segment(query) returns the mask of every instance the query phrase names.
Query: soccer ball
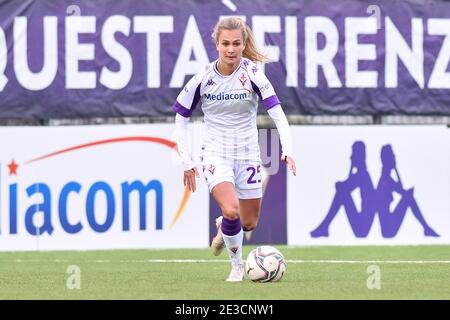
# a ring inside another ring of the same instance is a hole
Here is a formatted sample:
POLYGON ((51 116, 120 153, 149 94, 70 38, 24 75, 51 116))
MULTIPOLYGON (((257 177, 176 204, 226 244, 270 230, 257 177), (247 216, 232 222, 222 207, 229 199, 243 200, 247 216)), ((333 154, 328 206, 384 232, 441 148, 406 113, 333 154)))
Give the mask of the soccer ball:
POLYGON ((277 249, 271 246, 264 245, 266 246, 260 246, 252 250, 249 254, 246 261, 245 266, 245 272, 248 278, 253 281, 258 282, 275 282, 280 280, 283 276, 286 270, 286 264, 285 259, 282 253, 277 249))

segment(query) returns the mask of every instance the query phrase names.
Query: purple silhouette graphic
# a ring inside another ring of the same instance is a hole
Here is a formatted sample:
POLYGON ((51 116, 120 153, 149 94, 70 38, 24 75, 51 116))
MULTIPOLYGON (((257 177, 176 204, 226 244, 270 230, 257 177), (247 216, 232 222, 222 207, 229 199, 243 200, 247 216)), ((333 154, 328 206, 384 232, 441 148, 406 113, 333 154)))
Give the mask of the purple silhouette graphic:
POLYGON ((424 228, 424 235, 429 236, 438 237, 439 236, 426 222, 418 206, 413 194, 413 188, 407 190, 403 188, 396 166, 395 157, 391 145, 384 145, 381 152, 382 170, 382 174, 376 189, 374 187, 370 176, 366 167, 366 157, 365 144, 361 141, 357 141, 352 145, 351 166, 348 179, 336 183, 336 192, 329 210, 326 216, 319 226, 311 232, 311 237, 328 237, 328 232, 329 226, 341 207, 343 206, 352 229, 356 237, 360 238, 367 237, 376 214, 378 211, 383 238, 391 238, 395 236, 400 228, 408 208, 411 209, 414 215, 424 228), (357 210, 351 194, 358 187, 361 194, 361 213, 357 210), (393 192, 397 192, 401 195, 401 199, 393 211, 390 211, 390 206, 393 200, 393 192), (397 177, 397 181, 390 176, 393 169, 397 177))
POLYGON ((351 165, 349 175, 346 180, 336 183, 336 193, 327 215, 320 225, 310 233, 312 237, 328 237, 328 229, 330 224, 338 212, 343 205, 352 229, 356 237, 366 237, 370 230, 375 214, 376 209, 375 205, 375 190, 371 179, 366 167, 366 158, 365 145, 362 141, 357 141, 352 145, 351 165), (352 191, 357 188, 360 189, 362 202, 361 207, 361 212, 358 211, 351 196, 352 191))
POLYGON ((396 165, 395 155, 394 154, 391 145, 384 145, 381 150, 382 172, 377 188, 377 203, 382 235, 385 238, 391 238, 396 235, 402 223, 408 208, 410 208, 414 215, 421 224, 424 229, 424 236, 440 237, 426 222, 418 206, 413 194, 414 188, 404 189, 396 165), (390 210, 390 205, 393 200, 393 193, 395 192, 399 193, 401 197, 400 201, 392 212, 390 210), (392 170, 396 177, 396 181, 392 178, 391 174, 392 170))

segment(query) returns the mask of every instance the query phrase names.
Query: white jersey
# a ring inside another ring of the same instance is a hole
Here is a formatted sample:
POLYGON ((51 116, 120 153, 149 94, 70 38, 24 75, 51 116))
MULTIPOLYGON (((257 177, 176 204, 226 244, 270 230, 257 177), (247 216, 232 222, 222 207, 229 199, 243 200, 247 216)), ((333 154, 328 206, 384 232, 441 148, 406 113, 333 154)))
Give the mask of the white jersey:
POLYGON ((185 117, 190 117, 200 100, 204 117, 204 138, 202 150, 202 156, 218 156, 237 160, 260 161, 260 153, 258 141, 258 133, 256 120, 259 98, 267 111, 280 103, 272 85, 262 71, 249 59, 242 58, 239 66, 230 76, 222 76, 217 69, 217 60, 210 63, 190 80, 178 96, 173 110, 185 117))

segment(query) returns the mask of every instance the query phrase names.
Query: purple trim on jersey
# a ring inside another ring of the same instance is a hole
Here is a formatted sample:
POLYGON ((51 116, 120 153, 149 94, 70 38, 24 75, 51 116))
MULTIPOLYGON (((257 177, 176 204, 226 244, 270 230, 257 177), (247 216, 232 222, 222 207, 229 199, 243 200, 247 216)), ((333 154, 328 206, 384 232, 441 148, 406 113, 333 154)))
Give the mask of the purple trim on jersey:
POLYGON ((277 105, 281 103, 276 95, 273 95, 263 100, 262 102, 266 110, 268 110, 277 105))
POLYGON ((242 229, 240 219, 238 218, 234 220, 230 220, 224 217, 223 218, 221 226, 222 233, 228 236, 233 236, 239 233, 241 230, 242 229))
POLYGON ((201 97, 200 94, 200 90, 201 84, 200 82, 196 89, 193 101, 191 106, 191 110, 194 111, 201 97))
POLYGON ((258 86, 252 81, 251 80, 251 84, 253 89, 257 94, 262 101, 262 96, 258 86))
POLYGON ((173 106, 172 110, 178 113, 184 117, 190 117, 195 109, 200 99, 200 88, 201 84, 200 83, 197 87, 195 92, 193 101, 190 109, 188 109, 182 105, 177 101, 176 102, 173 106))
POLYGON ((192 114, 192 112, 193 110, 188 109, 183 106, 177 101, 176 101, 175 105, 174 103, 172 110, 186 118, 190 117, 192 114))

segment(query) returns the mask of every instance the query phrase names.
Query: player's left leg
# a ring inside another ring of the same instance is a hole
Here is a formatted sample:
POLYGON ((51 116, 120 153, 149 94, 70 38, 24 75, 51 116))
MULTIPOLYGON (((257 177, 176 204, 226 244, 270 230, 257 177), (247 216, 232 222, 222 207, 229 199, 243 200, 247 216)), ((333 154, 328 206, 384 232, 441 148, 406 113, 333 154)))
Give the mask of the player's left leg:
POLYGON ((245 199, 239 198, 239 213, 242 226, 244 233, 251 233, 255 229, 257 225, 259 220, 260 212, 261 198, 245 199))
POLYGON ((222 211, 223 217, 221 227, 222 237, 228 251, 231 262, 232 269, 226 281, 235 282, 242 281, 244 276, 244 265, 242 259, 242 249, 243 233, 239 217, 238 209, 239 209, 238 199, 233 184, 228 181, 224 181, 217 184, 212 190, 212 194, 216 200, 222 211))
POLYGON ((237 163, 234 168, 235 172, 235 180, 236 192, 239 199, 239 214, 243 230, 247 237, 255 229, 258 223, 260 212, 261 199, 263 194, 262 181, 261 167, 258 162, 252 163, 244 162, 246 163, 237 163))
POLYGON ((223 216, 219 216, 215 221, 216 227, 216 234, 213 238, 211 242, 211 247, 213 254, 213 255, 217 256, 220 255, 223 250, 226 246, 223 237, 221 229, 221 227, 223 220, 223 216))

